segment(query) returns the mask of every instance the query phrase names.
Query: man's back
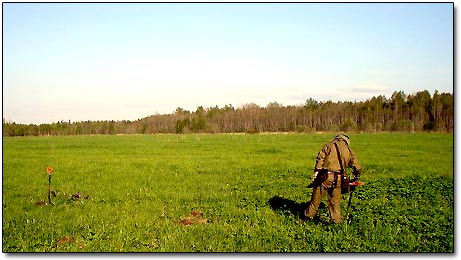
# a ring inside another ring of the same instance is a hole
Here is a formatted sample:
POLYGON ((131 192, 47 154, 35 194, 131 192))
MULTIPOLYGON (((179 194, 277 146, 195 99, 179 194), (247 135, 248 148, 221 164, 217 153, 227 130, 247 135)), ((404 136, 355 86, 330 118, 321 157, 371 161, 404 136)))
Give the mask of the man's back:
POLYGON ((317 170, 324 169, 333 172, 338 172, 342 169, 338 159, 337 148, 339 151, 343 167, 351 167, 359 171, 361 170, 361 165, 359 161, 356 157, 353 151, 349 148, 345 140, 335 138, 324 146, 320 152, 318 153, 315 168, 317 170))

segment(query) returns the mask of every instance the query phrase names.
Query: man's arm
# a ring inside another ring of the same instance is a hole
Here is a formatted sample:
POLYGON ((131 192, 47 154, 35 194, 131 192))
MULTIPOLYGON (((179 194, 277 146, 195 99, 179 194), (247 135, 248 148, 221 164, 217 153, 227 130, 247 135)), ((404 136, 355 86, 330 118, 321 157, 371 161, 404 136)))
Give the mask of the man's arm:
POLYGON ((360 162, 353 151, 350 148, 349 150, 351 154, 351 158, 348 165, 350 167, 353 169, 353 174, 355 177, 355 181, 356 179, 357 181, 360 176, 362 171, 362 167, 360 162))

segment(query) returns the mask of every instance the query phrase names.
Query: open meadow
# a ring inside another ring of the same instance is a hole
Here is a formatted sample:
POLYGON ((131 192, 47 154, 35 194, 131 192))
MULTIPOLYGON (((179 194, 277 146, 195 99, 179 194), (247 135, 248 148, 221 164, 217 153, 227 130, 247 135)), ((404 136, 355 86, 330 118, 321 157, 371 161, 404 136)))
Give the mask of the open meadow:
MULTIPOLYGON (((351 134, 351 147, 356 153, 363 166, 362 180, 366 185, 355 190, 350 211, 350 223, 329 226, 329 213, 327 207, 321 207, 317 221, 300 223, 299 218, 310 199, 311 189, 307 189, 317 153, 335 134, 225 134, 64 136, 3 138, 3 165, 2 206, 3 252, 454 252, 454 186, 453 135, 429 133, 377 133, 373 134, 351 134), (51 189, 55 195, 52 199, 52 205, 44 205, 48 200, 48 176, 45 170, 47 166, 53 167, 51 189), (81 197, 71 199, 79 191, 81 197)), ((342 204, 344 218, 348 195, 344 194, 342 204)))

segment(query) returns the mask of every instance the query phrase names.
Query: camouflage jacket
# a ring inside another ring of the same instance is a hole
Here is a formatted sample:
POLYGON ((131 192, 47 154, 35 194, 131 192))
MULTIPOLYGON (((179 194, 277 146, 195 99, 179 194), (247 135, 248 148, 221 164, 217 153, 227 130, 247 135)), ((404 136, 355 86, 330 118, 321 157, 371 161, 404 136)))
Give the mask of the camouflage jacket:
POLYGON ((353 168, 355 176, 360 176, 362 168, 360 163, 358 159, 353 152, 349 147, 345 141, 335 139, 324 145, 324 146, 318 154, 316 158, 315 171, 319 171, 323 169, 333 172, 339 172, 341 169, 338 158, 335 145, 334 144, 336 143, 340 151, 340 155, 342 160, 342 164, 345 171, 347 167, 353 168))

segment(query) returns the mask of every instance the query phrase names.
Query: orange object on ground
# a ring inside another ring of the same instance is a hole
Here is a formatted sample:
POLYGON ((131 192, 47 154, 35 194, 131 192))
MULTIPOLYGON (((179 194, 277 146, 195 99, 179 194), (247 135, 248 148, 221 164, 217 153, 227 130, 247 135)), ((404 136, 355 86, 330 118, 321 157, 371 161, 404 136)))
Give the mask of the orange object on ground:
POLYGON ((47 175, 51 175, 51 173, 52 173, 54 169, 52 167, 48 166, 47 168, 46 166, 46 172, 49 174, 47 175))

